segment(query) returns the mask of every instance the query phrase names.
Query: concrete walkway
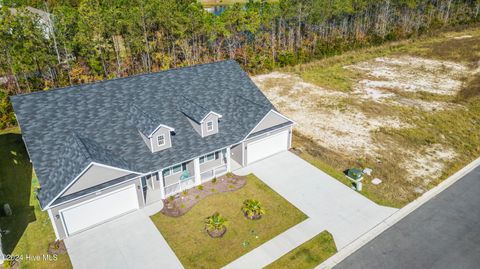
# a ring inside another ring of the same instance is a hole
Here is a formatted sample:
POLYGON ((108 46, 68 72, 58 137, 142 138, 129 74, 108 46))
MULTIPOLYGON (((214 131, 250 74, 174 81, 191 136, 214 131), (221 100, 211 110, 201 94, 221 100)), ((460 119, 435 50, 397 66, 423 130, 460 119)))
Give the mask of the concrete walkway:
POLYGON ((108 268, 116 269, 159 268, 183 268, 180 262, 148 216, 153 212, 151 207, 149 212, 139 210, 66 239, 65 241, 72 264, 75 269, 108 268))
POLYGON ((253 173, 268 185, 298 208, 308 215, 309 219, 295 226, 229 264, 224 268, 261 268, 269 264, 324 230, 328 230, 334 237, 337 249, 341 249, 398 210, 397 209, 380 206, 354 191, 308 163, 291 152, 283 152, 236 171, 237 174, 244 174, 253 173))

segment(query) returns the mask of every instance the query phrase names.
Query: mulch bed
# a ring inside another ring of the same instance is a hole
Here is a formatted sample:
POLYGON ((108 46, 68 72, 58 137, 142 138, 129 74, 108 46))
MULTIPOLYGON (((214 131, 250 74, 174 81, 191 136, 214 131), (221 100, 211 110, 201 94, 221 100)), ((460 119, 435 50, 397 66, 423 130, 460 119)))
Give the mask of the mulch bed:
POLYGON ((206 182, 199 186, 188 189, 186 193, 181 193, 163 200, 164 206, 161 212, 165 215, 173 217, 178 217, 183 215, 191 209, 196 204, 204 198, 215 194, 233 191, 240 189, 246 184, 246 177, 230 174, 230 178, 226 175, 219 177, 215 182, 214 180, 206 182))
POLYGON ((48 254, 54 255, 57 254, 57 255, 64 254, 68 251, 67 250, 63 240, 59 240, 54 242, 49 243, 48 250, 48 254))

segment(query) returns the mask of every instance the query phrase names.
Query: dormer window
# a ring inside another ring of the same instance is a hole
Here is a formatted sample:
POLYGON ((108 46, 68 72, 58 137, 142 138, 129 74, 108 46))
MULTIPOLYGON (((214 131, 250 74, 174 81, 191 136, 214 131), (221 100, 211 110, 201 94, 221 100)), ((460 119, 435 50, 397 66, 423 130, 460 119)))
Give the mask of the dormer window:
POLYGON ((207 125, 207 132, 210 132, 214 130, 214 126, 213 121, 209 121, 205 124, 207 125))
POLYGON ((157 145, 160 146, 164 146, 166 142, 165 140, 165 136, 163 135, 159 135, 157 138, 157 145))

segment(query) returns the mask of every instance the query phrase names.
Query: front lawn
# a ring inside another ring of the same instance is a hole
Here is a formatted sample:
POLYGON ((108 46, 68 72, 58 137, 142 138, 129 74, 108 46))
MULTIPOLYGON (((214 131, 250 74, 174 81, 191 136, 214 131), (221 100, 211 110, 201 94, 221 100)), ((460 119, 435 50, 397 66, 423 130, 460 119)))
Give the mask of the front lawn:
POLYGON ((0 227, 4 230, 10 231, 2 238, 3 248, 6 253, 12 253, 24 258, 20 263, 20 268, 72 268, 71 263, 67 254, 59 255, 57 261, 27 261, 27 255, 31 258, 38 255, 43 259, 42 255, 47 255, 48 244, 55 240, 54 232, 50 221, 47 212, 42 212, 36 199, 33 190, 38 186, 38 182, 32 171, 32 166, 28 159, 28 156, 18 129, 13 129, 0 132, 0 204, 9 203, 12 209, 13 214, 10 218, 0 214, 0 227))
POLYGON ((219 194, 207 197, 196 205, 182 217, 169 217, 159 213, 151 217, 153 221, 177 256, 185 268, 219 268, 229 263, 276 236, 291 227, 299 223, 308 217, 299 210, 253 175, 248 175, 246 185, 237 191, 219 194), (227 231, 222 238, 210 238, 204 230, 204 219, 217 211, 228 220, 227 231), (254 199, 261 202, 267 212, 260 220, 249 220, 243 215, 241 208, 245 199, 254 199))
POLYGON ((307 269, 316 267, 331 256, 337 252, 334 240, 331 234, 327 231, 323 231, 313 238, 294 249, 283 256, 274 262, 269 265, 265 267, 265 269, 298 268, 307 269))

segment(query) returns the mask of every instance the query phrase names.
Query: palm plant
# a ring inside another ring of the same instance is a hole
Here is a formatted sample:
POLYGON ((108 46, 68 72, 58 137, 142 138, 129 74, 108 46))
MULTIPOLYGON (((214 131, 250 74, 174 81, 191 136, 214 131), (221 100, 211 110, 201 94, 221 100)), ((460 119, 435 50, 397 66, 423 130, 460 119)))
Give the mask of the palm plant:
POLYGON ((258 200, 250 199, 248 199, 243 202, 242 210, 246 217, 250 218, 251 219, 259 219, 260 217, 266 213, 265 210, 261 204, 258 200))
POLYGON ((213 237, 221 237, 226 231, 227 219, 217 212, 210 216, 205 219, 205 227, 207 231, 208 234, 213 237))

